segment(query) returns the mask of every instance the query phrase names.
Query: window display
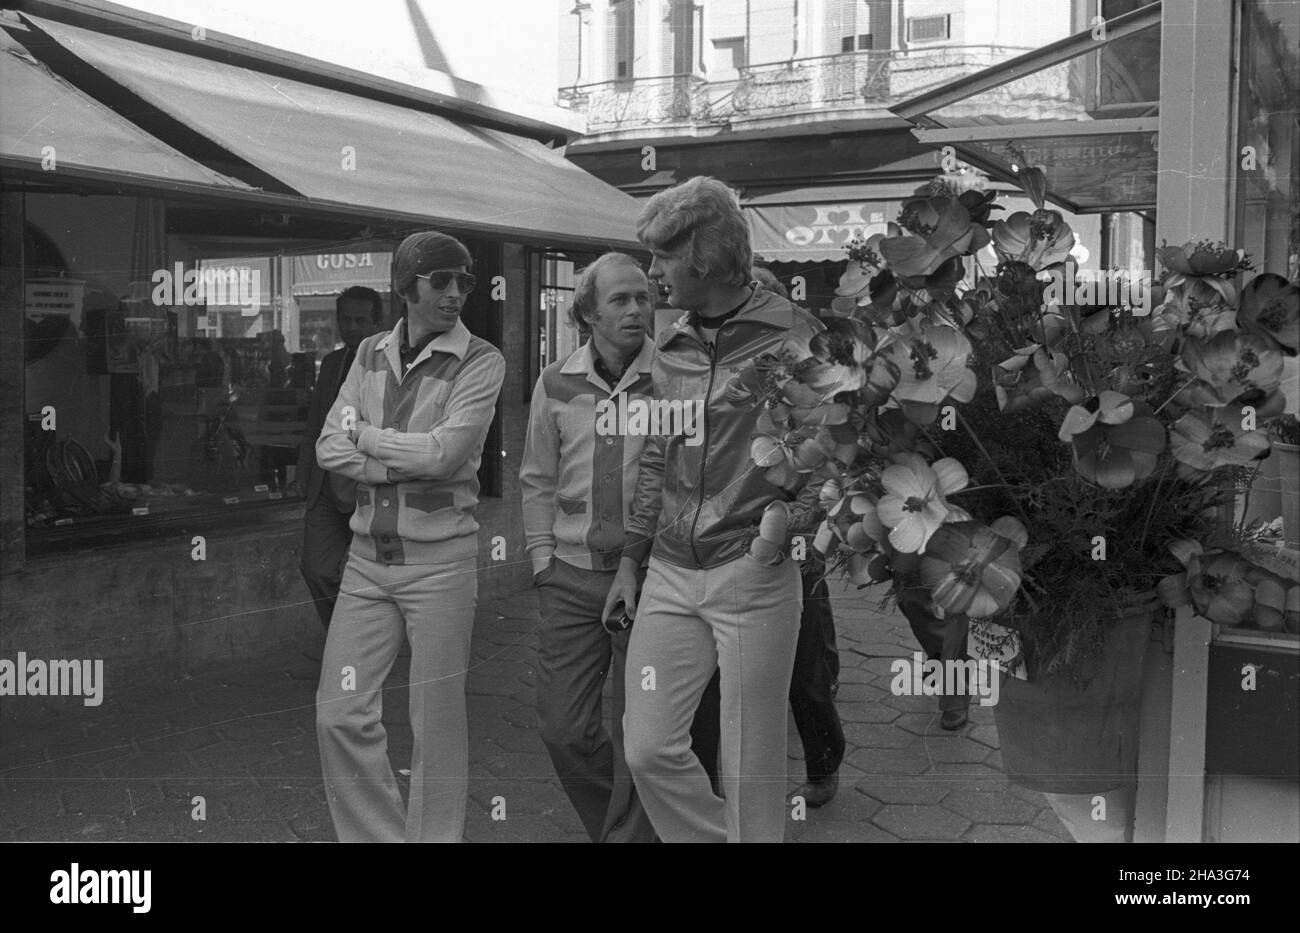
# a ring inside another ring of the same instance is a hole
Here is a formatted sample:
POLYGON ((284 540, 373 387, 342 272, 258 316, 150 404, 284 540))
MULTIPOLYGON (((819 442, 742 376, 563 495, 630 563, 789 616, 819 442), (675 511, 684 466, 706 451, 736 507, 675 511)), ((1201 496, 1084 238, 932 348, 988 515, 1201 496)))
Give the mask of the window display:
MULTIPOLYGON (((313 306, 309 326, 302 327, 294 260, 283 239, 261 254, 235 255, 214 237, 181 236, 168 229, 168 204, 158 199, 34 191, 25 195, 26 474, 26 519, 30 541, 66 528, 139 527, 143 518, 285 499, 297 459, 319 360, 337 345, 331 296, 314 285, 302 302, 329 302, 329 315, 313 306)), ((387 253, 366 254, 364 275, 385 264, 387 253)))

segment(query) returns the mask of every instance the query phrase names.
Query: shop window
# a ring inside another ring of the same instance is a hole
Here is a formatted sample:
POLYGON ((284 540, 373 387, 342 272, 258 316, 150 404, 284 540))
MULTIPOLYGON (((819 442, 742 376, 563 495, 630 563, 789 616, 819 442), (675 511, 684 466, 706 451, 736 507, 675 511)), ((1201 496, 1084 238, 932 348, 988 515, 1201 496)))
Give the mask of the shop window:
POLYGON ((1256 269, 1274 271, 1294 281, 1300 278, 1300 157, 1300 130, 1296 121, 1300 108, 1300 24, 1284 5, 1257 0, 1245 0, 1240 21, 1236 144, 1233 160, 1236 166, 1234 242, 1251 254, 1256 269))
POLYGON ((552 362, 565 359, 576 350, 580 342, 579 334, 570 317, 576 278, 576 263, 564 254, 546 253, 540 255, 538 305, 539 310, 538 333, 538 373, 552 362))
MULTIPOLYGON (((373 333, 393 326, 396 309, 390 290, 391 252, 371 241, 350 250, 342 233, 357 227, 320 221, 309 236, 280 235, 269 248, 254 249, 257 212, 207 210, 150 198, 44 191, 24 194, 21 221, 24 227, 25 436, 25 504, 29 554, 169 530, 197 515, 202 525, 287 499, 306 432, 308 408, 323 356, 342 346, 336 323, 339 295, 357 285, 368 313, 352 325, 373 333)), ((472 295, 462 316, 469 330, 501 347, 501 313, 487 288, 472 295)), ((498 411, 479 474, 483 496, 501 495, 500 424, 498 411)), ((467 240, 481 279, 489 282, 503 270, 500 244, 467 240)))
POLYGON ((924 42, 948 40, 951 36, 951 16, 947 14, 938 16, 918 17, 908 17, 906 21, 907 42, 924 42))

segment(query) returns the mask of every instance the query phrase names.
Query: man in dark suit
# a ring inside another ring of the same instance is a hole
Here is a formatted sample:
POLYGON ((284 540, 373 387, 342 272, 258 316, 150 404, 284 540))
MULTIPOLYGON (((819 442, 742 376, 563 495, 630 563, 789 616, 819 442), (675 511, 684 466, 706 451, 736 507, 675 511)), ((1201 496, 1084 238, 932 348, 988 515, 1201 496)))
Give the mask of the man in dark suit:
POLYGON ((305 524, 300 569, 323 625, 327 630, 339 591, 342 574, 352 536, 349 523, 355 504, 355 485, 353 481, 321 469, 316 460, 316 445, 326 417, 352 364, 361 341, 382 329, 384 312, 382 299, 375 290, 361 286, 352 286, 339 295, 336 306, 339 337, 345 346, 324 356, 311 398, 306 427, 290 492, 304 495, 306 502, 305 524))

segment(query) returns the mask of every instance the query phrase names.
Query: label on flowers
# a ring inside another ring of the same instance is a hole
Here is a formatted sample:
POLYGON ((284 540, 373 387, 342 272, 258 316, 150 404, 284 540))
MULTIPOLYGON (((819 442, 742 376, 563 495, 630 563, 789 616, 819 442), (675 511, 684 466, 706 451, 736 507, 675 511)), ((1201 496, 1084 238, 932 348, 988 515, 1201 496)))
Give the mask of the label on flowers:
POLYGON ((994 662, 1002 672, 1021 680, 1027 679, 1023 648, 1019 632, 987 620, 970 620, 968 631, 968 651, 971 657, 994 662))

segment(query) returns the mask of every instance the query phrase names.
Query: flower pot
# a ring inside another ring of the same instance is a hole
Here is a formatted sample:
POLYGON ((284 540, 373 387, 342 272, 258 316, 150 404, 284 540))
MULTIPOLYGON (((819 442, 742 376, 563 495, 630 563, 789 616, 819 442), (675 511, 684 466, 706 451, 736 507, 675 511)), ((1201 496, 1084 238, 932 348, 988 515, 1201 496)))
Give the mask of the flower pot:
POLYGON ((1011 678, 1002 680, 1000 698, 994 709, 1005 773, 1012 782, 1040 792, 1056 794, 1095 794, 1126 786, 1135 782, 1143 662, 1156 603, 1153 590, 1134 599, 1108 634, 1102 652, 1085 668, 1086 688, 1081 690, 1065 678, 1053 675, 1028 682, 1011 678))

